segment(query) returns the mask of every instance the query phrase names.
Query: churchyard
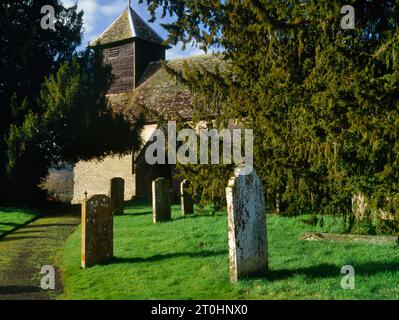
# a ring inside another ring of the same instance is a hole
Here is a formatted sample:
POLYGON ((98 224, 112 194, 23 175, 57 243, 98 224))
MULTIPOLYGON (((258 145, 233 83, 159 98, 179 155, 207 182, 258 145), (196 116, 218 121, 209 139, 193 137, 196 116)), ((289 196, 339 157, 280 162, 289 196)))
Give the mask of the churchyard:
MULTIPOLYGON (((399 258, 398 244, 390 238, 384 243, 372 242, 373 237, 359 242, 343 239, 309 241, 303 234, 320 235, 322 231, 331 234, 342 234, 346 228, 341 217, 325 217, 323 227, 309 225, 311 214, 288 218, 272 214, 266 214, 262 185, 255 172, 248 176, 240 176, 238 169, 226 188, 227 210, 216 211, 211 205, 193 210, 193 202, 186 190, 189 183, 185 180, 181 185, 181 204, 171 204, 169 182, 162 178, 153 181, 153 202, 141 200, 124 203, 120 195, 125 187, 120 178, 110 181, 110 196, 97 195, 85 200, 81 207, 81 226, 70 225, 69 238, 64 234, 57 242, 47 241, 49 247, 56 246, 53 259, 63 288, 50 296, 59 299, 325 299, 399 299, 398 280, 399 272, 397 265, 399 258), (352 266, 356 272, 352 287, 345 287, 345 283, 350 283, 342 270, 344 266, 352 266)), ((13 225, 12 221, 5 223, 6 216, 18 218, 19 227, 37 217, 33 212, 14 215, 2 208, 1 225, 13 225)), ((30 235, 29 243, 33 244, 32 259, 37 265, 31 267, 31 272, 41 264, 41 249, 34 245, 39 237, 30 235)), ((23 250, 11 236, 0 239, 0 248, 23 250)), ((5 263, 13 265, 6 253, 1 260, 3 274, 5 263)), ((0 289, 0 297, 9 297, 11 293, 0 289)), ((57 225, 57 218, 53 217, 47 228, 57 225)), ((32 292, 44 292, 38 289, 32 292)))
POLYGON ((78 5, 68 8, 60 1, 22 1, 3 5, 3 29, 9 31, 2 42, 0 96, 5 105, 0 114, 0 300, 73 300, 216 299, 220 300, 331 299, 399 299, 399 164, 398 95, 398 7, 391 1, 369 1, 356 11, 360 25, 355 23, 355 7, 345 6, 299 2, 284 7, 281 2, 215 1, 203 5, 190 1, 147 1, 148 16, 142 17, 136 10, 144 1, 128 1, 118 17, 81 51, 85 22, 78 5), (158 8, 170 13, 170 22, 165 39, 148 24, 155 21, 158 8), (210 54, 167 57, 168 50, 190 43, 210 54), (40 23, 40 19, 59 23, 60 28, 40 23))
MULTIPOLYGON (((137 202, 128 205, 125 210, 125 215, 114 217, 114 250, 115 258, 110 263, 83 270, 80 266, 81 231, 77 229, 64 246, 63 258, 60 263, 63 267, 64 293, 59 299, 399 299, 399 294, 397 281, 399 274, 397 263, 399 255, 396 244, 384 245, 357 244, 348 242, 325 242, 299 241, 301 234, 306 231, 313 232, 321 231, 319 227, 310 227, 301 221, 309 217, 285 218, 274 215, 267 216, 269 255, 269 272, 263 276, 247 278, 234 285, 230 282, 227 237, 227 217, 224 211, 214 213, 211 206, 190 216, 182 217, 180 205, 172 205, 172 221, 153 225, 151 203, 137 202), (340 285, 344 275, 340 273, 342 267, 348 264, 354 265, 356 272, 356 290, 343 290, 340 285)), ((326 222, 325 231, 334 232, 342 231, 339 219, 330 218, 326 222)))

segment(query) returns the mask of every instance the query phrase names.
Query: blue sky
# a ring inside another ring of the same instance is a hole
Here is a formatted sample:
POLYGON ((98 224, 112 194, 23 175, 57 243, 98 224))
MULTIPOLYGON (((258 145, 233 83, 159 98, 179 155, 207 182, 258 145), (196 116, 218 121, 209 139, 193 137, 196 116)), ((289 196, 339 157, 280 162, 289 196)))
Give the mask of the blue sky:
MULTIPOLYGON (((68 7, 77 3, 80 10, 84 10, 84 30, 85 28, 83 43, 81 44, 86 45, 90 41, 100 34, 117 18, 128 5, 128 0, 62 0, 63 4, 68 7)), ((193 55, 204 54, 204 52, 195 47, 187 46, 186 50, 181 50, 181 45, 178 45, 167 51, 167 59, 172 59, 191 56, 193 55)), ((139 5, 137 0, 132 0, 131 3, 133 8, 146 22, 150 17, 145 3, 139 5)), ((150 24, 153 29, 164 38, 167 38, 167 33, 160 25, 161 22, 165 22, 172 21, 172 18, 168 17, 162 20, 157 19, 154 23, 150 24)))

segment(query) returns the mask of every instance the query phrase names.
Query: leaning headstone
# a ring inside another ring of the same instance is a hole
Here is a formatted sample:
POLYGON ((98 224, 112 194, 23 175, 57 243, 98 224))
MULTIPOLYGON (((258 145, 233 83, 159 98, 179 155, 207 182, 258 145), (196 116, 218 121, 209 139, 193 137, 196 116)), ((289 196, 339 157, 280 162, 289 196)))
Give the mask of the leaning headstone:
POLYGON ((113 214, 116 215, 123 215, 124 213, 124 195, 125 183, 124 179, 120 178, 113 178, 110 183, 110 195, 112 203, 113 209, 113 214))
POLYGON ((113 256, 113 220, 111 199, 104 195, 95 195, 82 204, 82 253, 81 262, 82 268, 88 268, 101 263, 109 261, 113 256))
POLYGON ((171 220, 171 212, 170 189, 170 183, 167 179, 163 178, 159 178, 154 180, 152 184, 152 192, 153 214, 153 222, 155 223, 167 221, 171 220))
POLYGON ((231 282, 235 283, 242 278, 249 276, 260 275, 265 273, 268 268, 267 243, 266 220, 264 191, 262 183, 254 171, 248 175, 241 175, 244 169, 241 167, 235 170, 235 175, 230 180, 226 191, 228 210, 229 257, 230 263, 230 276, 231 282))
POLYGON ((190 182, 186 180, 184 180, 181 184, 181 202, 182 212, 184 216, 192 214, 194 214, 194 203, 191 195, 189 194, 188 189, 190 186, 190 182))

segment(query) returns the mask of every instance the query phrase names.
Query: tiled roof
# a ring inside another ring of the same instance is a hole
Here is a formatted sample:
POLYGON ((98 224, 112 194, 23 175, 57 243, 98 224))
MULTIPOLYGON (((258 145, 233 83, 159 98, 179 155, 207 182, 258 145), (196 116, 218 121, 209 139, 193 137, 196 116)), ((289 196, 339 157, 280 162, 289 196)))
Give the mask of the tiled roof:
MULTIPOLYGON (((161 116, 169 120, 180 118, 187 120, 191 120, 193 116, 194 106, 194 98, 189 88, 184 85, 179 83, 169 75, 160 62, 155 62, 150 64, 143 76, 137 88, 132 92, 108 95, 109 103, 115 112, 125 114, 127 118, 132 118, 136 117, 143 111, 143 107, 148 110, 154 115, 154 118, 147 118, 148 122, 152 122, 156 118, 161 116)), ((224 63, 221 55, 202 55, 183 59, 178 59, 167 62, 168 65, 176 70, 182 70, 185 63, 191 66, 199 67, 211 71, 215 70, 216 64, 223 70, 224 63)))
POLYGON ((163 44, 163 39, 140 17, 131 7, 127 7, 122 13, 102 34, 90 43, 92 47, 100 45, 104 45, 125 40, 133 39, 137 38, 159 44, 163 44))

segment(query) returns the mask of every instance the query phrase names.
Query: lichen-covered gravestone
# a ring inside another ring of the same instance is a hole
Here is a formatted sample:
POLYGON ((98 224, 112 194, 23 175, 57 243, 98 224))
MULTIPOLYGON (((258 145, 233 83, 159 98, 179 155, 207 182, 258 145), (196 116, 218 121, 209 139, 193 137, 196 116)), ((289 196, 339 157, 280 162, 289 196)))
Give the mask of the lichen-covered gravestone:
POLYGON ((101 263, 109 261, 113 256, 113 220, 111 199, 104 195, 95 195, 83 203, 82 208, 82 253, 81 262, 82 268, 88 268, 101 263))
POLYGON ((184 180, 181 184, 181 202, 182 212, 184 216, 187 215, 194 214, 194 203, 191 195, 189 194, 188 189, 190 186, 190 182, 186 180, 184 180))
MULTIPOLYGON (((352 213, 355 218, 355 223, 359 223, 368 219, 375 220, 373 219, 384 220, 394 220, 394 214, 388 210, 380 209, 371 207, 369 201, 364 194, 359 193, 359 194, 352 196, 352 213)), ((397 199, 387 197, 385 200, 387 207, 391 207, 388 205, 397 199)))
POLYGON ((243 173, 243 168, 237 168, 234 176, 230 180, 226 191, 228 210, 228 225, 229 247, 230 273, 230 279, 234 283, 244 277, 264 274, 268 268, 266 221, 264 190, 260 180, 254 171, 248 175, 239 175, 243 173))
POLYGON ((171 220, 171 211, 170 188, 170 183, 167 179, 163 178, 159 178, 154 180, 152 184, 152 192, 153 214, 153 223, 163 222, 171 220))
POLYGON ((120 178, 113 178, 110 183, 110 195, 112 203, 113 209, 113 214, 116 215, 123 215, 124 213, 124 203, 125 183, 124 179, 120 178))

